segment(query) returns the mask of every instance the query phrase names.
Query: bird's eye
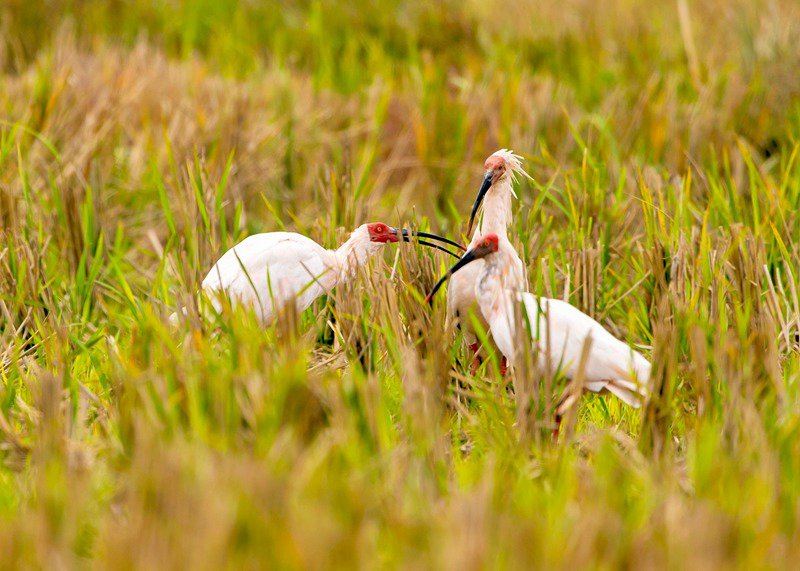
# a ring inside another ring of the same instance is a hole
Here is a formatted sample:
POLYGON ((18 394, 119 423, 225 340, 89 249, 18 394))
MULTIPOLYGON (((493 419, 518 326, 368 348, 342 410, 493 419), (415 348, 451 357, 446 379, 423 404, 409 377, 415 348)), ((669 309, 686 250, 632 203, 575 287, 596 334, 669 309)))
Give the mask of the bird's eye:
POLYGON ((380 233, 384 232, 384 227, 382 225, 378 225, 376 228, 376 230, 379 234, 380 233))
POLYGON ((484 242, 484 246, 487 248, 491 248, 491 242, 488 240, 484 242))

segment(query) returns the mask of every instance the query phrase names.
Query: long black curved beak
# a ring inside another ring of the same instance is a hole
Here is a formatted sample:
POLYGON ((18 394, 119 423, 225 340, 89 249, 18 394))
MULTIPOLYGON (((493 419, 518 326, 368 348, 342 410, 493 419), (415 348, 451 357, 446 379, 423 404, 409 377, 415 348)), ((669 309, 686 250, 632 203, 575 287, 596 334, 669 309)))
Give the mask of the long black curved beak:
POLYGON ((487 170, 482 184, 480 188, 472 208, 467 234, 469 236, 471 232, 475 217, 481 204, 493 181, 493 170, 487 170))
POLYGON ((451 276, 465 266, 477 259, 474 250, 468 250, 446 273, 443 277, 438 280, 424 301, 429 304, 432 303, 433 297, 447 280, 451 276))
POLYGON ((406 229, 402 229, 401 231, 404 241, 409 241, 408 236, 417 236, 423 238, 427 238, 439 241, 455 247, 463 251, 466 251, 466 247, 454 241, 442 236, 430 233, 418 231, 410 231, 406 229))
MULTIPOLYGON (((424 232, 414 231, 410 231, 406 229, 402 229, 394 231, 401 235, 404 242, 409 242, 411 241, 410 237, 421 237, 439 241, 453 246, 463 251, 467 249, 463 245, 444 237, 435 234, 424 232)), ((442 246, 423 240, 416 240, 420 244, 426 246, 445 252, 454 257, 459 258, 460 254, 455 253, 442 246)))

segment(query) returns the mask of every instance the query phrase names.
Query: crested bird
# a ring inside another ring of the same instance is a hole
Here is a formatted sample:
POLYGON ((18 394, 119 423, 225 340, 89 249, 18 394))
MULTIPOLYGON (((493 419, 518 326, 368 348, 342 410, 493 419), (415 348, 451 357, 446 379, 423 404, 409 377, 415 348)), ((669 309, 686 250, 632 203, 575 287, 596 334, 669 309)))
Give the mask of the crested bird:
POLYGON ((491 233, 474 240, 465 254, 435 285, 426 299, 429 304, 444 282, 483 260, 479 274, 473 286, 476 300, 497 347, 513 366, 519 364, 523 355, 518 339, 526 339, 532 343, 540 365, 549 364, 553 371, 561 371, 568 380, 572 380, 579 372, 584 343, 591 340, 584 368, 584 388, 593 392, 607 392, 613 394, 627 404, 638 408, 646 397, 651 365, 643 356, 615 337, 594 319, 564 301, 539 297, 520 289, 515 267, 517 256, 507 239, 495 233, 491 233), (518 317, 523 319, 522 327, 530 326, 528 331, 518 331, 518 317))
MULTIPOLYGON (((484 234, 493 233, 508 242, 507 229, 512 221, 512 197, 517 198, 513 186, 516 181, 516 173, 531 178, 521 166, 522 157, 506 149, 500 149, 487 158, 484 165, 484 178, 472 207, 467 234, 471 231, 479 208, 483 205, 483 211, 469 245, 473 247, 484 234)), ((477 308, 475 293, 475 284, 483 264, 482 260, 467 266, 451 278, 447 292, 447 321, 449 325, 460 328, 473 355, 472 368, 473 373, 481 363, 480 346, 472 324, 468 318, 470 310, 479 321, 483 321, 481 313, 477 308)), ((511 261, 516 287, 522 290, 525 286, 525 268, 522 261, 512 248, 513 255, 511 261)), ((484 322, 480 324, 486 329, 488 324, 484 322)))
MULTIPOLYGON (((254 308, 263 325, 270 325, 292 299, 298 312, 305 310, 318 298, 355 274, 357 268, 364 264, 386 244, 401 241, 410 241, 410 236, 433 239, 463 249, 458 243, 432 233, 396 229, 380 222, 359 225, 350 235, 349 239, 336 250, 326 249, 310 238, 294 232, 270 232, 250 236, 230 249, 215 263, 202 282, 202 288, 211 298, 214 308, 218 311, 222 309, 221 298, 227 297, 233 305, 244 305, 254 308)), ((420 239, 420 244, 444 251, 454 256, 459 256, 445 248, 420 239)), ((170 323, 177 323, 177 312, 170 317, 170 323)))

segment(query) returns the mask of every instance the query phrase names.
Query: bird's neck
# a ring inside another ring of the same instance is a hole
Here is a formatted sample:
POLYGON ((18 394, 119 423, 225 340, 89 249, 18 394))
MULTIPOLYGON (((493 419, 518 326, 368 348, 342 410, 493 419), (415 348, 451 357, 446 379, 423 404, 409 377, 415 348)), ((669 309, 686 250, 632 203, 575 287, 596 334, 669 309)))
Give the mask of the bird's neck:
POLYGON ((476 284, 476 298, 488 322, 491 315, 505 315, 509 312, 511 296, 516 284, 509 284, 510 278, 509 273, 510 269, 501 256, 496 255, 486 258, 486 262, 476 284))
POLYGON ((483 214, 473 236, 473 240, 486 234, 490 233, 494 233, 505 236, 512 219, 511 199, 512 195, 511 178, 507 176, 491 187, 484 198, 483 205, 483 214))
POLYGON ((502 292, 516 292, 524 289, 523 277, 519 274, 519 270, 515 261, 515 253, 510 244, 506 240, 499 252, 485 258, 486 263, 478 280, 484 284, 483 288, 490 297, 496 297, 502 292))
POLYGON ((354 275, 360 266, 364 265, 376 250, 375 244, 370 241, 368 236, 364 236, 360 233, 354 232, 345 243, 342 244, 339 248, 332 252, 336 259, 338 270, 338 283, 354 275))

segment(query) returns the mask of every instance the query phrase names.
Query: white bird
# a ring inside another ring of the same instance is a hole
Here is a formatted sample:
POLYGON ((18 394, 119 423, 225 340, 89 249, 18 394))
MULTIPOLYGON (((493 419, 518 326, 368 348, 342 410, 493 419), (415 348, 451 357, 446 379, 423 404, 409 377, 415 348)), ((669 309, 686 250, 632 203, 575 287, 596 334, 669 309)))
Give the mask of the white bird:
MULTIPOLYGON (((467 233, 471 231, 479 207, 483 204, 483 212, 469 246, 474 246, 483 235, 493 232, 508 243, 507 230, 512 221, 511 197, 517 198, 512 186, 516 181, 516 172, 531 178, 521 167, 521 157, 506 149, 501 149, 489 156, 485 162, 484 179, 473 205, 467 233)), ((467 317, 471 311, 480 322, 483 317, 478 309, 475 294, 475 284, 482 269, 483 261, 481 260, 466 267, 451 278, 447 292, 447 318, 448 326, 456 326, 461 329, 473 355, 472 369, 475 370, 481 361, 479 344, 472 324, 467 317)), ((514 250, 510 248, 513 255, 511 262, 516 289, 525 289, 525 266, 514 250)), ((486 331, 488 324, 484 322, 480 324, 486 331)))
POLYGON ((578 373, 585 340, 592 339, 585 365, 584 387, 591 392, 610 392, 632 407, 639 407, 646 396, 651 366, 644 357, 613 336, 596 321, 568 303, 558 300, 539 297, 519 289, 515 266, 516 254, 508 242, 496 234, 489 234, 480 238, 448 272, 439 280, 427 298, 429 302, 447 278, 456 275, 479 260, 485 260, 474 285, 476 299, 481 312, 488 325, 495 344, 512 365, 519 365, 523 353, 518 340, 528 334, 541 366, 550 365, 550 370, 560 371, 571 381, 578 373), (526 316, 531 331, 517 331, 517 316, 526 316), (518 314, 516 304, 520 303, 526 314, 518 314))
MULTIPOLYGON (((250 236, 227 251, 212 268, 202 282, 202 289, 207 293, 217 311, 221 311, 223 298, 228 298, 233 305, 245 305, 253 308, 264 326, 272 323, 288 302, 293 301, 298 312, 305 310, 318 298, 352 276, 361 265, 388 243, 409 240, 408 236, 413 235, 435 239, 463 248, 456 243, 434 234, 398 230, 380 222, 361 225, 351 233, 349 239, 336 250, 327 250, 310 238, 291 232, 271 232, 250 236)), ((455 254, 434 244, 420 240, 419 243, 455 254)), ((177 322, 177 313, 169 317, 172 323, 177 322)))

